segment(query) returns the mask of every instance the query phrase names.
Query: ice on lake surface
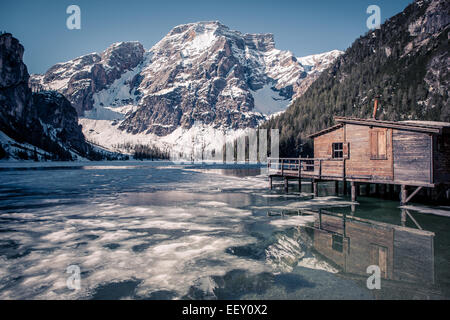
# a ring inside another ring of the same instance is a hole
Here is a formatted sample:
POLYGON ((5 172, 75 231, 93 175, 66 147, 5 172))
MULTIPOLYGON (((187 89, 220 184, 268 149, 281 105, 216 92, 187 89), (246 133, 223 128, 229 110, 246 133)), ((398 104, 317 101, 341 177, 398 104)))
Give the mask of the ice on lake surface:
POLYGON ((301 194, 295 190, 286 196, 280 187, 269 191, 267 177, 255 166, 182 165, 162 162, 98 162, 94 163, 0 163, 0 299, 353 299, 414 298, 423 299, 448 298, 450 285, 450 240, 448 236, 450 218, 441 215, 450 211, 449 207, 411 206, 407 208, 424 231, 420 231, 412 220, 407 217, 405 225, 401 225, 403 211, 396 201, 360 197, 356 206, 346 197, 335 197, 328 184, 321 185, 321 197, 313 199, 306 183, 301 194), (368 290, 366 267, 371 264, 380 265, 383 277, 380 290, 368 290), (79 290, 68 289, 67 280, 72 274, 66 272, 70 265, 77 265, 81 270, 79 290), (432 215, 434 210, 442 216, 432 215))

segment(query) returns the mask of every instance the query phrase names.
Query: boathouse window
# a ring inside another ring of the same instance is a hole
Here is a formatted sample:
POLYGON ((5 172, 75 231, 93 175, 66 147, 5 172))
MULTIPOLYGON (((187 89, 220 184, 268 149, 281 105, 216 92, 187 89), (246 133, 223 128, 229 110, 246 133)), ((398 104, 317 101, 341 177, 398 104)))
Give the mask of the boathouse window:
POLYGON ((337 159, 342 159, 343 157, 343 143, 333 143, 332 146, 332 158, 337 159))
POLYGON ((387 146, 386 131, 384 130, 374 130, 370 131, 370 141, 371 159, 374 160, 386 160, 387 158, 387 146))

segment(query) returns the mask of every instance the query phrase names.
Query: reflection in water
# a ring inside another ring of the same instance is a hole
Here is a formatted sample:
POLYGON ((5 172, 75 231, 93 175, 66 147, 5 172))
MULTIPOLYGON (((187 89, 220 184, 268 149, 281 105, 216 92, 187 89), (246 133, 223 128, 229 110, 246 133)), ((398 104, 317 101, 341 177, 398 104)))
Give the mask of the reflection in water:
POLYGON ((382 279, 417 282, 434 283, 434 254, 433 249, 434 233, 422 230, 407 228, 365 219, 321 212, 316 220, 312 229, 313 244, 315 249, 341 267, 345 272, 363 275, 367 275, 366 270, 369 265, 376 265, 380 267, 382 279))
POLYGON ((315 214, 316 218, 313 226, 307 226, 303 229, 308 233, 313 247, 317 252, 337 266, 347 276, 357 275, 362 276, 361 280, 365 279, 372 273, 367 273, 367 266, 375 265, 379 267, 382 279, 395 281, 396 282, 382 281, 383 290, 374 293, 390 297, 395 292, 401 291, 401 296, 392 296, 396 298, 429 298, 442 297, 440 292, 434 287, 435 281, 434 233, 427 231, 389 224, 320 210, 315 214), (416 291, 418 287, 421 291, 419 295, 416 291))
MULTIPOLYGON (((447 218, 418 213, 414 205, 402 212, 397 202, 360 197, 356 206, 345 197, 327 196, 313 199, 306 186, 301 193, 284 194, 282 188, 268 191, 267 176, 259 174, 261 168, 179 165, 166 163, 118 164, 99 163, 87 168, 66 166, 63 170, 11 170, 2 172, 0 183, 0 298, 57 299, 75 298, 90 299, 319 299, 427 298, 449 297, 450 280, 450 245, 447 233, 450 223, 447 218), (66 288, 66 267, 73 264, 79 265, 82 271, 82 289, 74 292, 66 288), (366 289, 367 265, 378 264, 382 271, 382 289, 373 291, 366 289)), ((448 208, 441 207, 440 212, 448 212, 448 208)), ((420 208, 431 212, 436 208, 420 208)), ((322 194, 334 194, 321 189, 322 194)))

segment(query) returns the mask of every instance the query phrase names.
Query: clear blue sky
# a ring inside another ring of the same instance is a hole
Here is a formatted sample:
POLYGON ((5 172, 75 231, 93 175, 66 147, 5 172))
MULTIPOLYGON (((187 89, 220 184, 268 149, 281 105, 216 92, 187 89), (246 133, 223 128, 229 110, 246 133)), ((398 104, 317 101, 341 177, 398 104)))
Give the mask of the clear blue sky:
POLYGON ((84 54, 102 51, 114 42, 136 40, 141 42, 146 49, 150 48, 175 26, 189 22, 218 20, 232 29, 247 33, 271 33, 275 35, 276 47, 283 50, 289 50, 298 56, 302 56, 337 49, 344 50, 349 47, 354 40, 367 32, 366 21, 368 17, 366 10, 369 5, 376 4, 381 8, 381 17, 382 21, 402 11, 413 0, 280 0, 276 1, 256 0, 159 0, 108 0, 81 0, 2 0, 0 15, 0 30, 11 32, 25 47, 25 61, 30 73, 42 73, 55 63, 69 60, 84 54), (81 9, 81 30, 67 30, 66 25, 66 8, 71 4, 78 4, 81 9))

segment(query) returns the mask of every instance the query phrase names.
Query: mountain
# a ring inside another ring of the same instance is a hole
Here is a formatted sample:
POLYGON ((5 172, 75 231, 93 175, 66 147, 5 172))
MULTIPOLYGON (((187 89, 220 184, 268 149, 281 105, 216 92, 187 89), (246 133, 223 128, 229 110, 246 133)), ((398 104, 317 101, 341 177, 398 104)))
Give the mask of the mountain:
MULTIPOLYGON (((303 95, 294 101, 290 107, 282 114, 269 120, 263 127, 281 129, 280 140, 281 154, 287 156, 296 156, 301 152, 305 137, 309 134, 333 125, 334 115, 364 118, 372 115, 374 98, 379 97, 381 104, 376 118, 387 120, 429 120, 450 122, 449 85, 449 40, 450 2, 443 0, 420 0, 411 4, 403 11, 385 22, 380 28, 369 32, 355 41, 326 71, 322 72, 303 95)), ((303 148, 304 153, 310 152, 309 148, 303 148)))
POLYGON ((341 54, 338 50, 304 60, 304 64, 290 52, 276 49, 273 34, 244 34, 232 30, 218 22, 199 22, 176 26, 160 41, 146 52, 138 42, 125 42, 113 44, 101 54, 93 53, 52 67, 43 75, 32 75, 30 82, 32 86, 52 89, 64 94, 77 110, 84 133, 90 141, 109 146, 138 141, 164 141, 168 143, 182 144, 183 135, 194 130, 243 130, 256 127, 270 115, 285 110, 295 96, 301 95, 323 69, 341 54))
POLYGON ((298 62, 302 64, 305 68, 308 76, 301 82, 297 88, 296 92, 293 97, 293 99, 298 98, 303 95, 312 83, 318 78, 320 74, 331 66, 335 62, 337 58, 343 54, 343 52, 338 50, 332 50, 332 51, 319 54, 311 55, 297 58, 298 62))
POLYGON ((24 51, 23 46, 9 33, 0 34, 0 159, 7 158, 11 159, 58 160, 72 160, 86 158, 97 158, 102 157, 90 145, 86 143, 78 121, 77 113, 68 100, 61 93, 44 91, 34 94, 28 86, 29 76, 27 68, 22 59, 24 51))
POLYGON ((94 102, 93 95, 109 87, 127 71, 134 68, 142 62, 145 51, 142 45, 136 42, 116 43, 100 54, 94 53, 86 55, 64 63, 57 64, 52 67, 43 75, 32 75, 30 81, 30 86, 38 90, 41 89, 58 91, 68 99, 76 110, 79 115, 83 115, 85 111, 92 110, 94 102))

